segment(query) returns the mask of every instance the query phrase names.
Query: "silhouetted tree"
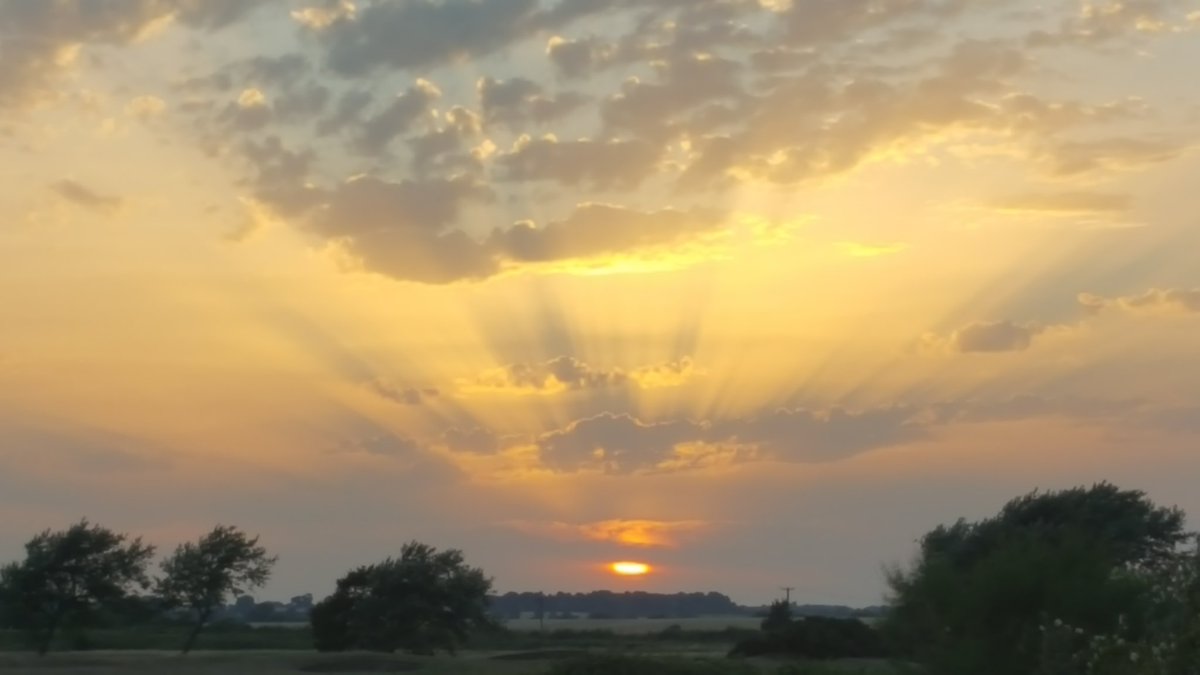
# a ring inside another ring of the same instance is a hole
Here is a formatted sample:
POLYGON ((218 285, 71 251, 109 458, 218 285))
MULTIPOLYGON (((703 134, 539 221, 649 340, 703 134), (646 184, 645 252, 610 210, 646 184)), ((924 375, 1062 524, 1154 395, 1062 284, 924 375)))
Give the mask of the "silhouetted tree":
POLYGON ((491 582, 480 569, 469 567, 458 550, 441 551, 417 541, 403 545, 400 557, 353 570, 337 581, 336 592, 313 607, 311 619, 315 645, 321 651, 356 649, 391 652, 401 649, 416 653, 431 653, 439 648, 452 652, 473 629, 491 624, 486 610, 491 582))
POLYGON ((83 520, 63 531, 44 531, 25 544, 26 556, 23 561, 9 564, 0 570, 0 595, 8 616, 7 623, 29 633, 40 655, 47 652, 58 629, 69 619, 80 625, 85 624, 90 614, 107 604, 116 604, 125 598, 134 587, 149 588, 150 582, 145 571, 155 551, 152 546, 83 520))
POLYGON ((933 673, 965 673, 1006 675, 1035 672, 1045 624, 1053 617, 1090 634, 1114 632, 1123 620, 1134 623, 1123 628, 1135 639, 1142 628, 1135 622, 1148 615, 1153 580, 1146 572, 1170 562, 1188 538, 1181 510, 1156 506, 1140 491, 1123 491, 1106 482, 1093 487, 1027 495, 1010 501, 996 516, 972 523, 961 520, 950 526, 939 526, 922 538, 918 558, 910 569, 890 571, 891 605, 883 627, 896 646, 927 665, 933 673))
POLYGON ((161 563, 163 575, 156 584, 156 591, 169 606, 187 608, 192 614, 194 623, 181 650, 184 655, 188 653, 215 610, 223 606, 226 598, 231 595, 236 596, 266 583, 277 558, 268 555, 267 550, 258 544, 258 537, 250 537, 236 527, 219 525, 194 543, 190 542, 178 546, 173 554, 161 563))
POLYGON ((785 631, 792 624, 792 612, 790 602, 783 600, 779 600, 771 603, 766 616, 761 623, 762 630, 767 633, 777 633, 785 631))

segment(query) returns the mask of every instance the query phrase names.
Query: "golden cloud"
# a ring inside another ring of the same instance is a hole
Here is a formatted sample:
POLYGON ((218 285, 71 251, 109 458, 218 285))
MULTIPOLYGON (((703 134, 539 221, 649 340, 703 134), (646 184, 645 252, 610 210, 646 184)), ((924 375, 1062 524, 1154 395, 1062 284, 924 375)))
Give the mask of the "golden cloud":
POLYGON ((550 522, 513 521, 505 524, 523 533, 565 541, 590 541, 615 543, 621 546, 639 548, 676 548, 685 540, 692 538, 711 528, 713 523, 700 520, 666 521, 643 519, 614 519, 608 520, 575 524, 558 521, 550 522))

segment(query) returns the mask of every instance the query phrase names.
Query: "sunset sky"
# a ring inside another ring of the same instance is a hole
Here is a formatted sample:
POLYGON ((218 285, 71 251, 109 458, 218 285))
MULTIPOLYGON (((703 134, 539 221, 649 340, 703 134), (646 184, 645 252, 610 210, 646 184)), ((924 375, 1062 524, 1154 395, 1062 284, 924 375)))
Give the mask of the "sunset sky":
POLYGON ((0 560, 15 559, 31 534, 85 517, 171 548, 221 522, 249 529, 282 558, 262 598, 328 592, 344 570, 397 553, 406 539, 460 549, 504 590, 724 591, 741 603, 764 603, 792 585, 794 600, 862 605, 881 602, 884 565, 910 560, 918 536, 940 522, 989 514, 1017 493, 1109 480, 1200 514, 1200 0, 0 0, 0 560), (654 566, 646 578, 616 578, 607 565, 628 559, 654 566))

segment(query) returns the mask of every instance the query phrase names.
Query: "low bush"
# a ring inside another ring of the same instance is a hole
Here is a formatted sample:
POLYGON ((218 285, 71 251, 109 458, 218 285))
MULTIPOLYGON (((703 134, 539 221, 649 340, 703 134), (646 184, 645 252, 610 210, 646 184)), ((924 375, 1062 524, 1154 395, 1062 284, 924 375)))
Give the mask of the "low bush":
POLYGON ((740 642, 730 651, 730 656, 747 657, 769 655, 783 655, 815 659, 852 658, 878 658, 886 655, 883 639, 877 631, 859 620, 818 617, 807 617, 784 623, 740 642))

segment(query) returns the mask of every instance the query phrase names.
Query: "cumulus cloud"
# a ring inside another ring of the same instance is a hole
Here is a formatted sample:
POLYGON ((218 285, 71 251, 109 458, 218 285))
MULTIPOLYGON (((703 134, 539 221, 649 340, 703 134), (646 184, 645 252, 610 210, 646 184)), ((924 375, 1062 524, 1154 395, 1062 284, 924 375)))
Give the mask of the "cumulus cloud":
POLYGON ((1065 18, 1055 30, 1037 30, 1028 37, 1029 45, 1037 47, 1057 47, 1074 45, 1097 46, 1131 38, 1169 32, 1180 29, 1187 24, 1189 9, 1194 9, 1193 5, 1185 0, 1102 0, 1095 2, 1083 3, 1076 15, 1065 18))
MULTIPOLYGON (((624 82, 620 91, 607 99, 602 107, 602 116, 607 128, 618 131, 629 131, 652 138, 669 135, 680 122, 680 116, 707 103, 721 101, 735 102, 742 99, 743 89, 740 78, 742 66, 738 61, 706 55, 687 55, 658 64, 658 81, 649 82, 633 79, 624 82)), ((700 120, 693 119, 688 126, 694 132, 706 131, 700 120)))
POLYGON ((455 175, 478 174, 483 171, 483 159, 490 154, 490 141, 485 140, 472 148, 467 147, 481 135, 482 122, 478 114, 460 106, 454 106, 437 122, 436 126, 422 135, 410 139, 407 144, 411 154, 411 165, 414 172, 420 176, 451 174, 455 175))
POLYGON ((164 22, 173 21, 185 27, 209 31, 226 27, 266 4, 269 0, 127 0, 123 2, 94 3, 87 0, 66 0, 57 2, 23 1, 0 3, 0 108, 23 105, 55 95, 54 81, 78 62, 80 49, 88 45, 129 45, 142 37, 150 30, 164 22))
MULTIPOLYGON (((337 245, 365 269, 399 279, 430 283, 485 279, 511 269, 532 265, 651 251, 715 237, 727 223, 723 213, 700 209, 686 211, 671 209, 645 212, 610 204, 586 203, 578 205, 567 217, 541 225, 525 220, 507 227, 494 227, 486 237, 474 237, 459 227, 461 215, 470 204, 487 204, 496 197, 493 189, 465 175, 391 180, 375 175, 356 175, 332 188, 319 188, 311 182, 313 154, 290 151, 274 136, 259 142, 247 142, 243 148, 257 175, 250 181, 258 201, 277 209, 279 215, 298 220, 313 233, 337 245)), ((593 168, 576 175, 579 180, 609 180, 593 168)), ((539 163, 519 165, 518 171, 540 172, 539 163)))
POLYGON ((686 541, 702 535, 713 528, 713 524, 706 521, 696 520, 668 521, 640 519, 613 519, 601 521, 582 523, 523 521, 507 521, 505 525, 520 532, 565 542, 590 541, 612 543, 631 548, 676 548, 686 541))
POLYGON ((487 2, 479 0, 408 0, 404 2, 375 3, 356 11, 302 11, 292 16, 313 32, 324 49, 327 65, 335 72, 348 77, 367 76, 381 69, 404 69, 427 68, 448 62, 486 56, 542 31, 561 27, 584 16, 609 9, 609 2, 564 2, 548 7, 536 0, 506 0, 502 2, 487 2))
POLYGON ((489 241, 504 257, 514 262, 535 263, 559 260, 578 260, 674 245, 712 234, 726 224, 726 219, 722 213, 701 210, 685 211, 666 209, 654 212, 644 212, 608 204, 589 203, 580 205, 566 219, 549 223, 541 228, 530 222, 519 223, 507 229, 494 232, 489 241))
MULTIPOLYGON (((304 36, 295 53, 243 59, 195 80, 222 96, 176 108, 202 111, 205 147, 218 156, 231 146, 242 152, 251 172, 242 185, 283 220, 316 235, 360 268, 413 282, 438 283, 487 279, 515 270, 581 260, 657 255, 666 267, 678 247, 719 237, 724 219, 702 207, 715 203, 711 190, 743 182, 793 185, 847 173, 870 163, 922 152, 953 137, 987 136, 1058 178, 1140 168, 1177 158, 1188 149, 1167 133, 1152 137, 1107 127, 1148 117, 1148 104, 1134 99, 1093 102, 1029 93, 1021 82, 1037 70, 1027 42, 1016 34, 934 39, 946 22, 968 12, 981 21, 1005 6, 1001 1, 809 2, 579 0, 490 2, 478 0, 416 0, 367 3, 321 2, 292 12, 304 36), (595 203, 648 185, 674 187, 679 207, 654 210, 632 196, 619 197, 638 208, 595 203), (538 78, 539 69, 515 70, 506 59, 515 46, 544 48, 557 80, 538 78), (536 223, 513 211, 531 189, 548 197, 536 223), (463 87, 441 66, 471 60, 477 67, 473 87, 463 87), (480 205, 504 205, 505 222, 485 222, 480 205), (581 22, 580 18, 618 12, 625 21, 581 22), (445 90, 423 77, 445 78, 445 90)), ((1004 195, 990 205, 994 209, 1117 218, 1132 206, 1125 195, 1068 191, 1004 195)), ((1065 17, 1136 32, 1169 1, 1140 0, 1136 13, 1124 4, 1100 15, 1065 17)), ((851 257, 895 253, 899 244, 886 241, 837 243, 851 257)))
POLYGON ((419 79, 403 93, 396 96, 390 104, 363 123, 357 137, 356 142, 360 151, 369 154, 385 152, 394 139, 406 133, 421 118, 429 119, 432 112, 432 106, 442 97, 442 92, 433 83, 423 79, 419 79))
POLYGON ((1190 313, 1200 313, 1200 289, 1178 289, 1174 288, 1162 289, 1154 288, 1140 294, 1110 298, 1088 293, 1079 294, 1078 299, 1081 306, 1090 313, 1097 313, 1109 309, 1116 309, 1133 312, 1172 311, 1190 313))
POLYGON ((552 181, 565 185, 602 189, 617 188, 630 189, 636 187, 653 173, 662 151, 662 147, 642 141, 598 141, 588 140, 560 141, 551 136, 534 139, 523 135, 516 142, 510 151, 502 153, 496 158, 496 164, 501 171, 501 180, 522 182, 531 181, 552 181))
POLYGON ((973 322, 953 331, 948 335, 942 335, 927 333, 921 337, 920 348, 936 353, 948 352, 954 354, 992 354, 1023 351, 1028 350, 1039 336, 1054 330, 1066 330, 1069 326, 1051 326, 1032 322, 1020 323, 1010 320, 973 322))
POLYGON ((518 77, 503 81, 490 77, 483 77, 477 84, 481 114, 488 124, 501 124, 513 129, 519 129, 532 124, 541 125, 557 120, 577 110, 586 103, 587 97, 573 91, 554 96, 549 95, 543 86, 530 79, 518 77))
POLYGON ((1009 321, 1000 321, 996 322, 982 322, 970 324, 953 332, 949 339, 949 348, 960 353, 993 353, 1023 351, 1030 347, 1035 337, 1044 331, 1046 327, 1036 324, 1020 324, 1009 321))
POLYGON ((590 75, 616 61, 616 48, 609 43, 594 37, 579 39, 567 39, 556 35, 547 42, 546 53, 548 57, 562 75, 569 78, 581 78, 590 75))
POLYGON ((78 206, 91 210, 103 213, 112 213, 118 210, 123 203, 122 198, 101 193, 77 181, 69 179, 63 179, 51 184, 49 188, 63 199, 78 206))

